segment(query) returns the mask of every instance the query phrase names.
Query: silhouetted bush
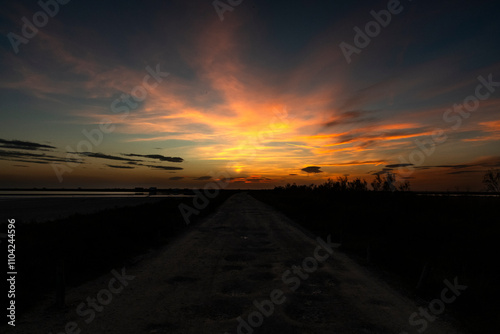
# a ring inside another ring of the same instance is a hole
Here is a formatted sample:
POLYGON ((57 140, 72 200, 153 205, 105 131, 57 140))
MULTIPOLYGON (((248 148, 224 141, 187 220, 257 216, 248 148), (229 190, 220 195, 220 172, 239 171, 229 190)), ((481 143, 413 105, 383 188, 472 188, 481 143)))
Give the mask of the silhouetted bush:
POLYGON ((486 187, 486 191, 497 193, 500 193, 500 170, 490 170, 484 175, 483 179, 483 183, 486 187))
MULTIPOLYGON (((330 179, 319 185, 312 184, 308 185, 298 185, 295 183, 291 184, 289 183, 285 186, 277 186, 273 189, 276 191, 299 192, 319 192, 323 193, 334 192, 364 192, 369 190, 368 188, 367 181, 357 178, 352 181, 349 181, 347 176, 338 177, 336 182, 330 179)), ((385 191, 389 192, 398 191, 410 191, 410 184, 408 180, 402 183, 396 181, 395 175, 391 173, 387 173, 387 177, 383 178, 378 174, 376 175, 374 180, 371 184, 373 191, 385 191)))

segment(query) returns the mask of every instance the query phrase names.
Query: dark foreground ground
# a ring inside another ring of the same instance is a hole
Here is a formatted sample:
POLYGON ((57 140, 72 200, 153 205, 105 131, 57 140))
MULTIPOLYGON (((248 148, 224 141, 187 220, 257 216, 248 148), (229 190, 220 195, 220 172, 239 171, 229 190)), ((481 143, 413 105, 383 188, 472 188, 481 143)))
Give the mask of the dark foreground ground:
MULTIPOLYGON (((189 229, 179 209, 179 205, 184 204, 193 208, 193 198, 49 198, 6 200, 0 202, 1 214, 0 233, 6 234, 7 230, 6 219, 16 219, 15 249, 17 270, 16 293, 17 312, 22 313, 46 298, 54 299, 55 292, 60 285, 58 281, 63 273, 66 287, 74 287, 121 266, 139 261, 143 256, 163 246, 189 229)), ((211 200, 204 209, 190 216, 190 223, 194 224, 211 213, 233 193, 225 190, 217 197, 211 200)), ((6 239, 2 239, 2 254, 6 254, 6 239)))
POLYGON ((498 293, 496 267, 498 224, 498 198, 451 197, 447 198, 415 196, 409 193, 362 193, 322 194, 282 191, 255 191, 230 197, 236 192, 224 191, 186 225, 178 209, 179 204, 192 205, 193 198, 169 199, 155 203, 109 210, 89 215, 75 215, 59 221, 18 226, 16 234, 19 272, 17 285, 18 319, 16 330, 2 325, 8 332, 31 333, 59 333, 65 332, 100 333, 233 333, 264 333, 441 333, 494 333, 498 327, 498 293), (54 306, 58 272, 65 272, 66 286, 66 306, 61 309, 54 306), (327 241, 329 234, 334 242, 332 254, 316 240, 318 236, 327 241), (439 310, 442 291, 448 287, 445 298, 452 301, 439 310), (445 280, 452 286, 468 286, 454 295, 445 280), (254 198, 264 201, 291 218, 294 222, 275 210, 254 198), (116 280, 110 285, 114 277, 121 277, 124 285, 122 290, 116 280), (264 315, 261 323, 257 311, 264 315))
MULTIPOLYGON (((20 333, 60 333, 69 328, 72 332, 99 333, 283 333, 413 333, 418 328, 409 323, 409 317, 418 310, 418 305, 410 298, 400 293, 343 254, 326 238, 322 241, 302 229, 272 208, 244 193, 239 193, 231 197, 212 215, 160 250, 151 254, 138 263, 117 267, 115 271, 68 290, 65 308, 56 311, 49 303, 42 303, 20 317, 16 330, 20 333)), ((426 333, 458 333, 451 318, 445 315, 431 322, 427 321, 426 333)))
POLYGON ((446 306, 445 314, 455 314, 464 328, 473 333, 495 333, 500 326, 498 301, 500 297, 498 258, 500 251, 500 197, 462 196, 429 196, 406 192, 389 193, 368 191, 327 192, 296 189, 281 189, 251 192, 254 197, 271 205, 316 234, 323 236, 330 234, 341 245, 340 250, 347 253, 359 263, 382 276, 394 286, 399 286, 423 307, 439 298, 444 288, 443 280, 457 280, 468 288, 455 300, 446 306))

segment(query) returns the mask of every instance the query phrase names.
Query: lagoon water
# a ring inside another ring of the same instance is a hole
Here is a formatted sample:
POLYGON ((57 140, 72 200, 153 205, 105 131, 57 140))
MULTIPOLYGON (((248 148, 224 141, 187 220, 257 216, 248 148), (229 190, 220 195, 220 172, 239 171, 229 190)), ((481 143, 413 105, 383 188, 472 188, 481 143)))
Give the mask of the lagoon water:
POLYGON ((129 206, 136 206, 141 204, 158 202, 166 198, 179 197, 192 197, 192 195, 150 195, 146 192, 135 193, 131 192, 91 191, 0 191, 0 224, 5 222, 9 219, 16 219, 16 222, 27 223, 41 222, 64 218, 76 214, 85 214, 94 213, 108 209, 129 206))
POLYGON ((137 192, 127 191, 92 191, 70 190, 59 190, 55 191, 43 190, 0 190, 0 199, 15 198, 25 198, 32 197, 30 198, 49 197, 130 197, 138 198, 143 197, 190 197, 193 195, 173 194, 168 194, 150 195, 148 191, 141 191, 137 192))

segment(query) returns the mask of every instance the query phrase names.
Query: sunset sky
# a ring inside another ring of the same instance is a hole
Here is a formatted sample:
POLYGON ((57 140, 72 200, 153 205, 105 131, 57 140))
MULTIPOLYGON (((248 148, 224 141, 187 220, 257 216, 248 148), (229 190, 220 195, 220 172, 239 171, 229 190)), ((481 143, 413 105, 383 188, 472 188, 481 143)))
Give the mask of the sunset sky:
POLYGON ((345 175, 373 180, 375 173, 394 172, 400 181, 410 180, 412 190, 483 190, 481 179, 486 170, 500 168, 500 4, 496 1, 403 1, 397 6, 397 1, 281 1, 245 0, 233 7, 226 1, 218 2, 232 9, 219 14, 211 1, 71 1, 51 7, 53 18, 48 15, 36 34, 27 27, 23 38, 23 25, 45 18, 37 1, 4 1, 0 16, 1 41, 0 58, 0 187, 66 187, 201 187, 222 172, 230 174, 233 188, 270 188, 288 183, 310 184, 345 175), (373 24, 369 44, 356 48, 355 26, 364 31, 368 22, 375 21, 373 14, 389 8, 396 12, 385 25, 373 24), (346 57, 340 46, 349 44, 356 51, 346 57), (24 40, 15 45, 12 33, 24 40))

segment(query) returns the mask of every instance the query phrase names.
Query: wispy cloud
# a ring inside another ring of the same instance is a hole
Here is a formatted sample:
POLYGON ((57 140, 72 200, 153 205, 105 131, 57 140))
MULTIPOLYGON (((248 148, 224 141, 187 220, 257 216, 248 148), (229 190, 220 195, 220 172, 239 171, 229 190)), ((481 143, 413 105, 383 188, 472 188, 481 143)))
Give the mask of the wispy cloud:
POLYGON ((69 162, 76 163, 81 163, 81 160, 76 159, 72 158, 67 159, 63 159, 53 155, 45 154, 30 153, 14 151, 10 151, 0 150, 0 160, 16 161, 23 162, 27 162, 41 164, 47 164, 53 162, 58 162, 65 163, 69 162))
POLYGON ((88 157, 101 159, 114 160, 123 161, 134 162, 138 162, 143 160, 130 159, 117 156, 110 155, 101 153, 85 152, 78 153, 74 152, 68 152, 72 154, 77 154, 88 157))
POLYGON ((10 140, 0 139, 0 148, 13 149, 34 150, 40 150, 55 149, 55 147, 53 146, 42 144, 32 142, 16 140, 10 140))
POLYGON ((135 167, 130 166, 114 165, 107 165, 109 164, 105 165, 111 168, 122 169, 134 169, 135 167))
POLYGON ((324 172, 319 169, 322 167, 313 166, 310 166, 306 167, 301 169, 301 170, 307 173, 313 173, 313 174, 317 173, 321 173, 324 172))
POLYGON ((210 180, 213 178, 210 176, 200 176, 202 177, 197 177, 193 179, 199 181, 205 181, 210 180))
POLYGON ((172 171, 182 170, 184 169, 180 167, 166 166, 161 166, 149 165, 145 165, 148 167, 155 169, 167 170, 172 171))
POLYGON ((154 159, 161 160, 159 161, 177 162, 179 163, 184 161, 185 160, 179 157, 167 157, 162 155, 154 154, 147 155, 135 154, 122 154, 122 155, 130 157, 140 157, 154 159))

